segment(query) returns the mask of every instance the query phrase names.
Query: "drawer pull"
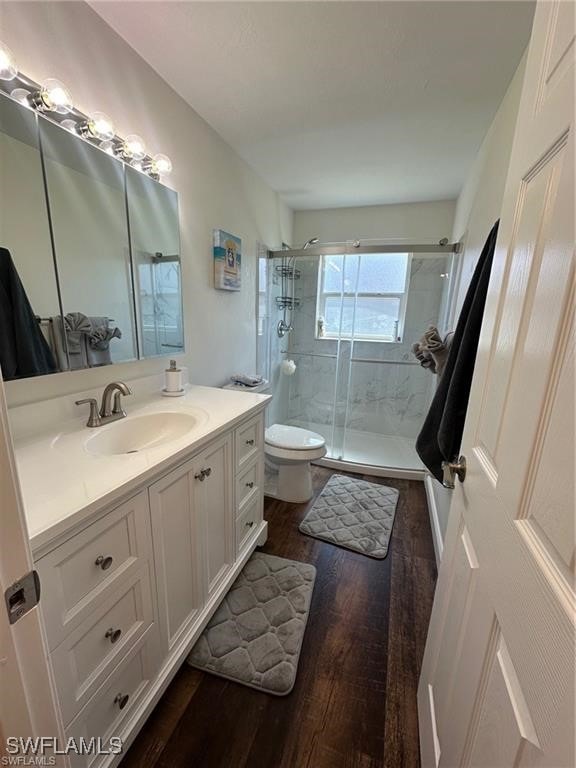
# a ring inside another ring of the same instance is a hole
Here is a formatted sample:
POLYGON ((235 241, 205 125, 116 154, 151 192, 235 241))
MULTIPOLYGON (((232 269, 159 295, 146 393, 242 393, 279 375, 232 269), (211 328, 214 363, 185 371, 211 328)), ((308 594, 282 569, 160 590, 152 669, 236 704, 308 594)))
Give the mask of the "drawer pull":
POLYGON ((249 439, 245 441, 246 443, 246 445, 253 446, 255 444, 255 440, 253 439, 249 439))
POLYGON ((99 555, 95 561, 95 565, 99 566, 103 570, 107 570, 111 566, 113 562, 113 557, 109 556, 104 557, 103 555, 99 555))
POLYGON ((210 467, 209 468, 203 469, 198 473, 194 475, 195 479, 199 480, 200 481, 204 481, 205 478, 210 476, 212 471, 210 467))
POLYGON ((251 481, 245 484, 247 488, 252 488, 254 487, 254 483, 255 482, 251 481))
POLYGON ((246 526, 248 527, 252 527, 254 525, 254 521, 248 521, 250 522, 246 522, 246 526))
POLYGON ((209 477, 211 475, 211 471, 212 471, 211 467, 206 468, 208 469, 203 470, 205 475, 205 477, 209 477))
POLYGON ((125 707, 128 702, 129 698, 129 694, 122 694, 118 693, 114 700, 114 703, 118 705, 119 709, 121 709, 121 710, 125 707))
POLYGON ((120 629, 109 628, 105 634, 105 638, 109 639, 112 644, 116 643, 122 634, 122 630, 120 629))

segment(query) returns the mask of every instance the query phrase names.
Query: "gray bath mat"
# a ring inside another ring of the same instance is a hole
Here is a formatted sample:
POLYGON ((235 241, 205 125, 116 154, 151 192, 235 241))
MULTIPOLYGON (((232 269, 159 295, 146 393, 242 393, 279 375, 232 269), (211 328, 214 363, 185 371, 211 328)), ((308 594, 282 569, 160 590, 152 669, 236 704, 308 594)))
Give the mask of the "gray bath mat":
POLYGON ((335 474, 331 477, 299 527, 300 531, 311 536, 378 559, 386 558, 399 494, 398 490, 389 487, 342 475, 335 474))
POLYGON ((298 662, 309 610, 316 572, 314 566, 261 553, 253 553, 190 653, 188 663, 194 667, 275 695, 286 695, 292 690, 296 676, 298 662))

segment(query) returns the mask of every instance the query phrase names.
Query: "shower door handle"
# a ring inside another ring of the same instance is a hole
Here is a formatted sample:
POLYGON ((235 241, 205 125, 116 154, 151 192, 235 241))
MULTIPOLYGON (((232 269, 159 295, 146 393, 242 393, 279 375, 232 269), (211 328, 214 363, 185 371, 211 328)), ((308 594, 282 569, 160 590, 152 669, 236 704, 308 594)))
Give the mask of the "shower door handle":
POLYGON ((455 477, 458 477, 460 482, 464 482, 466 475, 467 466, 466 465, 466 459, 464 456, 460 456, 456 462, 450 462, 446 461, 442 462, 443 478, 443 486, 450 489, 455 489, 455 477))

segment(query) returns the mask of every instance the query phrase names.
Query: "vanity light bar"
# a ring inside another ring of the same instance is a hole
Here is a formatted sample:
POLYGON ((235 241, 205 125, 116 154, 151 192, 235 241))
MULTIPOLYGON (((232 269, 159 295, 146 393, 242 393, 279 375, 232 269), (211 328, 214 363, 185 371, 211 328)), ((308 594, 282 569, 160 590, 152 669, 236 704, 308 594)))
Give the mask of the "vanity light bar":
POLYGON ((148 154, 144 140, 138 134, 131 134, 124 138, 116 134, 113 121, 104 112, 95 112, 91 115, 86 115, 74 106, 71 94, 65 85, 57 79, 50 78, 38 83, 19 72, 13 55, 9 48, 0 42, 0 91, 22 104, 40 113, 45 117, 93 144, 114 157, 126 163, 156 180, 172 171, 172 162, 167 155, 159 153, 152 155, 148 154))

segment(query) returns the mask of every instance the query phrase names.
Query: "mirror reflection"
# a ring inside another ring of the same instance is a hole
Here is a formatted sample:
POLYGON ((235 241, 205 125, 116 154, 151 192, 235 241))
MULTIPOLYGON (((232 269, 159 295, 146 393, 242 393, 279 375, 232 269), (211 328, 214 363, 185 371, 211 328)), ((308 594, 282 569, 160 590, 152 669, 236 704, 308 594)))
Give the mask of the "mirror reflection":
POLYGON ((126 179, 128 207, 140 344, 141 358, 182 352, 184 347, 181 289, 181 273, 177 194, 172 190, 131 168, 126 167, 126 179))
MULTIPOLYGON (((57 267, 62 301, 66 341, 70 370, 106 365, 137 359, 137 353, 130 267, 129 241, 126 215, 123 165, 110 156, 47 120, 40 120, 40 129, 57 267)), ((55 351, 64 357, 65 349, 55 351)))
POLYGON ((53 352, 56 342, 57 325, 50 321, 56 317, 61 325, 61 313, 50 236, 48 215, 44 190, 36 114, 3 96, 0 100, 0 363, 4 380, 45 374, 67 369, 67 359, 63 359, 63 368, 59 365, 53 352))

